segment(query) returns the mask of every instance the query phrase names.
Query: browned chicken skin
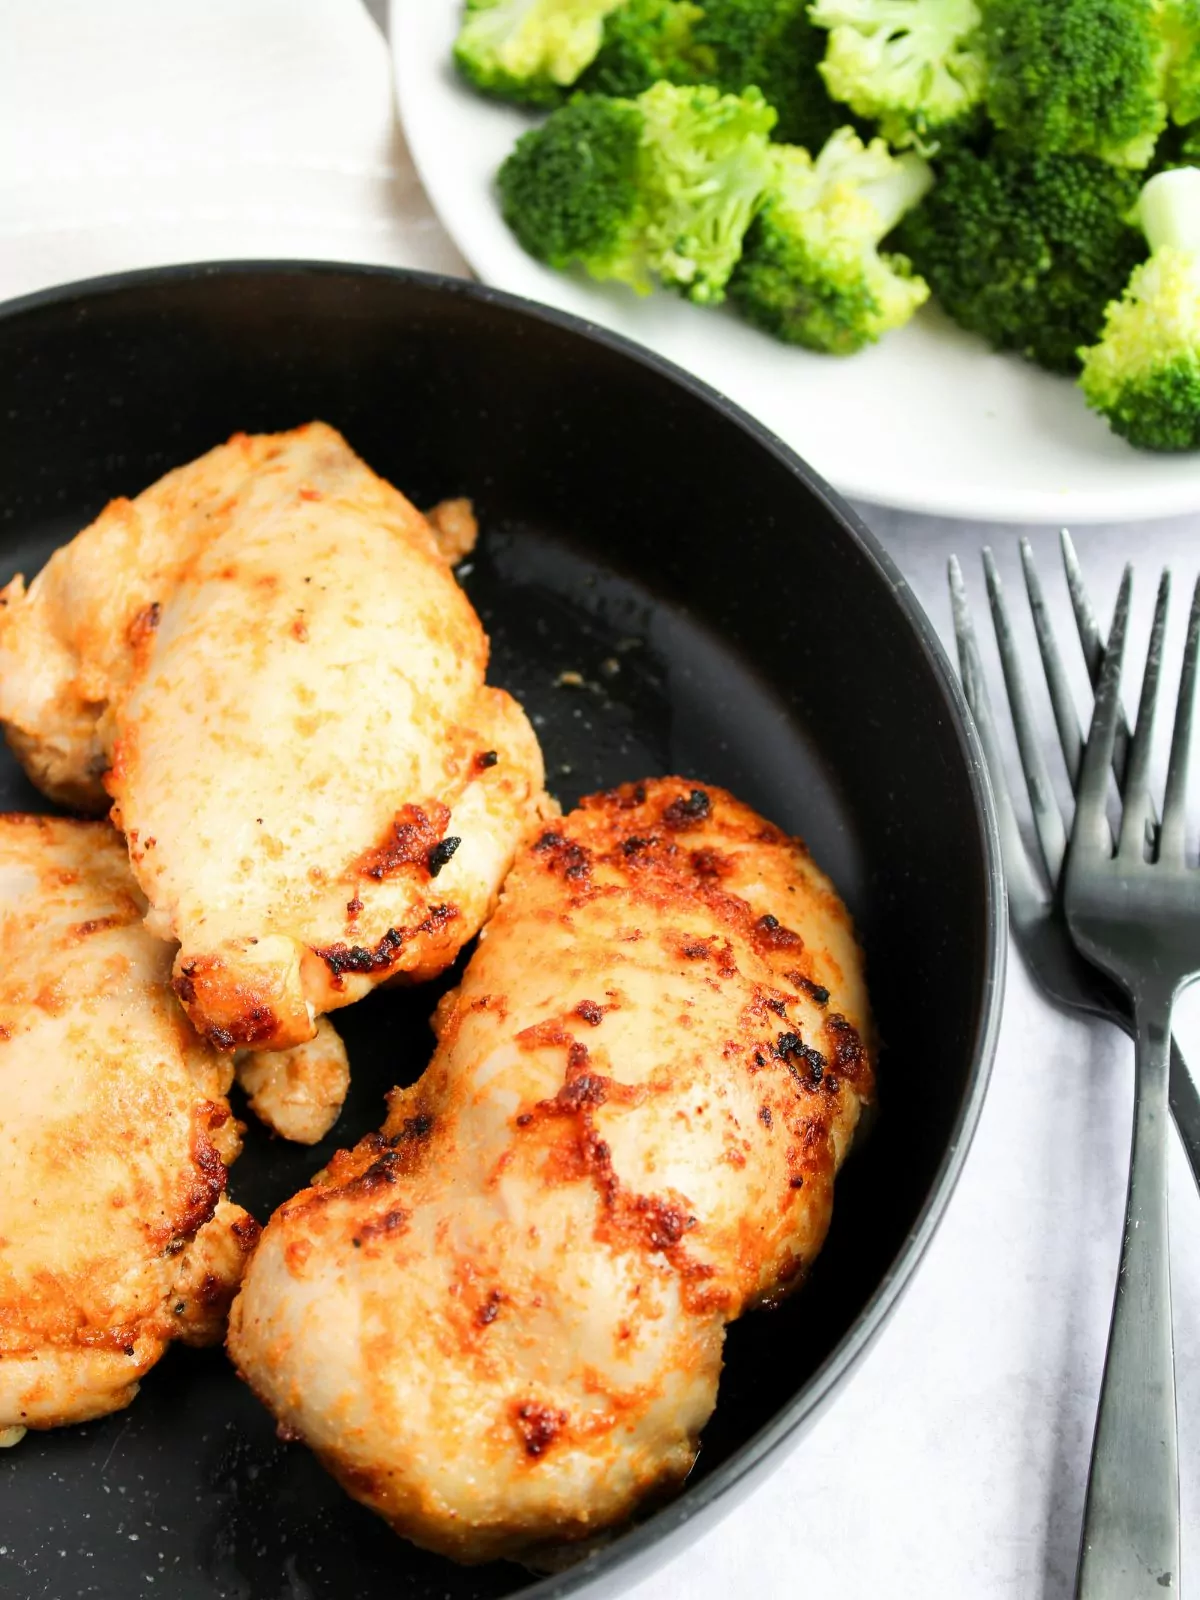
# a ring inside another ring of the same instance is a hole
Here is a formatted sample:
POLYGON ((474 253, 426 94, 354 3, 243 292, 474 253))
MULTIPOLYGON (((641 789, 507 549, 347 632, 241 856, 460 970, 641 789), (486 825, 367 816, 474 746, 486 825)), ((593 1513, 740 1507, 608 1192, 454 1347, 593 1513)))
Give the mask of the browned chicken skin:
POLYGON ((314 1144, 325 1136, 338 1118, 349 1087, 349 1060, 344 1044, 327 1018, 320 1018, 314 1039, 282 1051, 240 1052, 235 1056, 235 1075, 255 1115, 276 1134, 294 1142, 314 1144))
POLYGON ((589 1536, 626 1518, 643 1498, 682 1482, 716 1398, 725 1324, 801 1282, 829 1228, 834 1178, 873 1086, 872 1033, 860 957, 845 908, 803 848, 722 791, 665 778, 594 797, 548 829, 520 856, 459 988, 438 1008, 436 1056, 413 1089, 393 1092, 384 1129, 345 1153, 271 1219, 230 1317, 229 1349, 237 1366, 289 1433, 304 1438, 349 1491, 418 1543, 468 1562, 522 1555, 589 1536))
POLYGON ((469 547, 475 526, 466 502, 438 508, 439 535, 405 497, 369 470, 333 429, 317 423, 285 434, 238 437, 159 481, 132 501, 116 500, 26 587, 19 577, 0 593, 0 723, 34 781, 57 800, 97 810, 111 794, 154 935, 179 944, 175 989, 199 1030, 222 1049, 280 1050, 313 1039, 318 1015, 351 1002, 389 977, 428 978, 448 965, 489 914, 509 863, 544 808, 541 750, 518 704, 485 682, 488 640, 447 559, 469 547))
POLYGON ((144 910, 119 837, 107 825, 0 814, 0 1438, 12 1442, 26 1426, 43 1428, 105 1415, 130 1403, 140 1379, 174 1339, 208 1344, 222 1337, 227 1307, 259 1230, 253 1219, 223 1196, 227 1166, 240 1144, 225 1096, 232 1064, 198 1040, 170 991, 170 950, 143 929, 144 910))

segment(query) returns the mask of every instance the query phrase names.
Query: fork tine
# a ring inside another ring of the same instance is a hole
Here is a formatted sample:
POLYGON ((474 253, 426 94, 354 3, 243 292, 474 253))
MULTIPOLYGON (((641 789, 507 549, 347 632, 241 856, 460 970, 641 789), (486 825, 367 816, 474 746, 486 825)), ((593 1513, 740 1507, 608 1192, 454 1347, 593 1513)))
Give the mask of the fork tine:
POLYGON ((1129 861, 1143 860, 1150 807, 1149 766, 1166 620, 1170 591, 1170 573, 1164 569, 1160 582, 1138 709, 1136 730, 1130 750, 1123 796, 1123 810, 1118 853, 1129 861))
POLYGON ((1104 655, 1093 715, 1081 769, 1071 847, 1090 850, 1094 855, 1108 857, 1111 853, 1111 838, 1106 817, 1106 801, 1117 721, 1121 674, 1132 587, 1132 567, 1128 564, 1124 571, 1107 648, 1104 655))
MULTIPOLYGON (((1064 565, 1079 637, 1091 683, 1095 688, 1103 658, 1103 642, 1098 623, 1087 592, 1078 558, 1069 531, 1064 528, 1059 532, 1064 565)), ((1127 758, 1129 731, 1123 705, 1119 703, 1116 737, 1114 743, 1113 771, 1119 785, 1123 780, 1127 758)), ((1158 820, 1152 797, 1148 806, 1146 821, 1146 841, 1152 856, 1156 851, 1158 820)), ((1074 788, 1078 779, 1078 763, 1073 767, 1065 747, 1064 752, 1074 788)))
POLYGON ((1159 859, 1180 864, 1184 859, 1186 836, 1186 817, 1185 806, 1197 672, 1197 658, 1200 653, 1200 581, 1198 579, 1190 613, 1173 738, 1169 762, 1160 841, 1159 859))
POLYGON ((1036 831, 1045 866, 1051 882, 1058 882, 1066 849, 1065 826, 1055 798, 1045 758, 1037 736, 1037 727, 1019 662, 998 571, 990 548, 984 548, 983 557, 989 600, 1021 762, 1025 777, 1036 831))
MULTIPOLYGON (((1060 542, 1069 592, 1083 654, 1093 689, 1097 687, 1105 655, 1104 639, 1087 590, 1075 548, 1068 529, 1060 530, 1060 542)), ((1119 785, 1123 783, 1128 754, 1130 731, 1123 705, 1118 698, 1116 733, 1114 743, 1113 770, 1119 785)), ((1073 775, 1073 783, 1077 777, 1077 771, 1073 775)))
POLYGON ((1020 902, 1029 906, 1047 899, 1047 890, 1039 879, 1020 832, 1006 779, 996 726, 985 682, 961 567, 956 556, 951 556, 948 567, 954 625, 964 691, 976 724, 993 788, 1010 897, 1015 908, 1020 902))
POLYGON ((1078 632, 1089 674, 1094 686, 1103 661, 1104 649, 1103 637, 1087 591, 1079 561, 1069 530, 1063 528, 1060 532, 1060 544, 1067 583, 1078 632))
POLYGON ((1062 751, 1072 787, 1077 783, 1083 748, 1083 734, 1053 630, 1029 539, 1021 538, 1020 551, 1025 582, 1062 751))

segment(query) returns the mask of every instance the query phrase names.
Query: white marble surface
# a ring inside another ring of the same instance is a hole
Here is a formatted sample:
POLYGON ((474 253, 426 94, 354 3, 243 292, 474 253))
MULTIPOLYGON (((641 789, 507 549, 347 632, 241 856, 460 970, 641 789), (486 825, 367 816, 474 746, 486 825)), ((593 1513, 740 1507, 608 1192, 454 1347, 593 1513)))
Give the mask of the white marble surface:
MULTIPOLYGON (((1065 1019, 1041 1002, 1014 958, 993 1083, 963 1179, 913 1288, 864 1365, 823 1419, 752 1497, 665 1568, 630 1592, 638 1600, 725 1600, 730 1593, 904 1600, 953 1595, 978 1600, 1069 1596, 1092 1423, 1116 1266, 1129 1131, 1132 1050, 1114 1028, 1065 1019)), ((0 51, 0 297, 121 267, 240 255, 317 256, 461 270, 460 259, 425 205, 394 127, 384 42, 357 0, 105 0, 3 0, 4 49, 0 51)), ((1200 1590, 1200 1204, 1180 1156, 1171 1174, 1185 1542, 1184 1594, 1200 1590)), ((1016 583, 1015 529, 941 523, 867 508, 866 517, 895 557, 945 638, 950 624, 943 570, 951 550, 963 557, 979 599, 979 548, 990 539, 1016 583)), ((1190 522, 1080 530, 1077 542, 1106 614, 1126 555, 1144 567, 1137 618, 1144 638, 1156 564, 1169 560, 1190 587, 1200 550, 1190 522)), ((1190 1004, 1181 1036, 1200 1063, 1200 1008, 1190 1004)), ((1053 530, 1035 533, 1048 575, 1055 569, 1053 530)), ((1066 629, 1065 594, 1055 572, 1052 601, 1066 629)))

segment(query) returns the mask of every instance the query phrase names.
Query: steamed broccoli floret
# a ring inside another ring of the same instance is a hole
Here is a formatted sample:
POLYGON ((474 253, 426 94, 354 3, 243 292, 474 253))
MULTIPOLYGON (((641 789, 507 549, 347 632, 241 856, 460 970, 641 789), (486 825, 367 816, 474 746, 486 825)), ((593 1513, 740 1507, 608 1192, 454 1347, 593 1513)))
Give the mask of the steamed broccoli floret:
POLYGON ((454 48, 454 58, 459 71, 477 90, 528 105, 551 106, 560 103, 564 87, 573 84, 600 48, 604 18, 622 4, 622 0, 467 0, 465 14, 454 48))
POLYGON ((772 172, 769 138, 777 113, 754 88, 740 95, 724 94, 712 87, 681 88, 659 83, 635 101, 645 118, 640 168, 649 222, 646 237, 653 270, 665 284, 678 288, 699 303, 718 303, 740 255, 744 236, 756 212, 772 172))
POLYGON ((685 87, 659 83, 633 101, 580 94, 520 139, 501 169, 498 179, 503 215, 526 250, 556 268, 580 265, 594 278, 619 280, 644 293, 651 287, 652 274, 700 304, 719 302, 773 168, 768 140, 775 113, 755 90, 742 96, 724 95, 711 86, 685 87))
POLYGON ((1083 367, 1080 383, 1089 405, 1107 418, 1112 429, 1138 447, 1160 451, 1200 450, 1200 168, 1181 168, 1158 174, 1145 185, 1138 203, 1138 213, 1152 254, 1133 271, 1122 298, 1110 305, 1099 342, 1081 352, 1083 367))
POLYGON ((730 94, 756 86, 777 112, 774 139, 816 150, 847 117, 831 99, 818 70, 826 36, 809 21, 807 0, 628 0, 605 21, 602 47, 578 85, 587 91, 632 97, 660 80, 678 84, 709 83, 730 94))
POLYGON ((927 199, 902 225, 898 241, 930 283, 935 298, 960 325, 983 336, 995 348, 1015 352, 1053 371, 1076 372, 1078 345, 1096 336, 1106 304, 1118 291, 1145 250, 1137 230, 1125 220, 1136 200, 1140 180, 1131 172, 1085 156, 1032 155, 1001 145, 982 155, 966 148, 949 151, 937 163, 938 181, 927 199))
POLYGON ((599 53, 579 81, 580 90, 632 98, 661 80, 680 85, 712 81, 714 66, 711 52, 695 42, 694 29, 704 12, 689 0, 627 0, 606 18, 599 53))
POLYGON ((835 354, 851 354, 907 321, 930 293, 903 256, 881 254, 877 246, 905 211, 919 200, 933 179, 927 164, 916 155, 893 156, 881 139, 866 146, 849 127, 835 133, 814 161, 804 150, 784 147, 777 152, 777 180, 747 239, 743 256, 730 283, 730 296, 747 320, 784 341, 835 354))
POLYGON ((982 99, 985 71, 980 34, 980 12, 975 0, 816 0, 809 13, 816 24, 830 30, 825 57, 820 69, 829 93, 865 118, 877 121, 884 136, 895 145, 932 143, 942 131, 965 122, 982 99))
POLYGON ((1167 118, 1163 93, 1164 45, 1157 0, 1008 0, 988 0, 984 8, 984 35, 988 60, 987 108, 995 124, 1033 152, 1091 154, 1120 165, 1141 169, 1148 165, 1167 118))
POLYGON ((1160 28, 1165 48, 1165 96, 1173 121, 1181 126, 1200 120, 1200 4, 1195 0, 1160 0, 1160 28))
POLYGON ((639 166, 644 120, 635 103, 579 94, 538 127, 522 136, 500 169, 497 180, 503 216, 528 253, 560 270, 581 261, 596 278, 617 278, 645 291, 650 283, 640 239, 645 222, 639 189, 639 166))
POLYGON ((695 24, 694 37, 699 47, 710 52, 713 64, 711 80, 727 92, 739 92, 749 86, 757 86, 779 115, 773 137, 781 143, 800 145, 812 152, 820 148, 834 131, 848 120, 842 108, 833 103, 818 70, 827 43, 825 33, 813 25, 808 14, 809 0, 702 0, 703 17, 695 24))

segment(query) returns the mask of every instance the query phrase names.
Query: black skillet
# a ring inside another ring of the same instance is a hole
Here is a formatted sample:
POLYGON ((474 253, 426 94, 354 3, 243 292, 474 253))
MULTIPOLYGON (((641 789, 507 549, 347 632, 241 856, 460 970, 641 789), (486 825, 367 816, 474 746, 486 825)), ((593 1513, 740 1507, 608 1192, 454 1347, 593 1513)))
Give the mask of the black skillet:
MULTIPOLYGON (((927 621, 871 535, 802 462, 735 408, 654 356, 572 319, 469 284, 372 268, 236 263, 132 274, 40 294, 0 309, 0 578, 33 571, 116 494, 130 494, 238 430, 278 430, 321 417, 420 505, 463 493, 475 499, 484 535, 462 579, 493 641, 492 679, 520 697, 542 736, 551 787, 566 805, 595 788, 650 774, 678 773, 722 784, 810 844, 859 919, 884 1053, 877 1129, 840 1179, 833 1232, 805 1290, 778 1311, 751 1315, 731 1328, 719 1404, 685 1494, 562 1576, 540 1580, 515 1564, 463 1568, 416 1550, 343 1495, 301 1446, 285 1444, 219 1352, 172 1352, 148 1378, 132 1408, 102 1422, 34 1436, 0 1455, 0 1597, 197 1600, 456 1600, 616 1591, 721 1515, 848 1376, 913 1272, 952 1190, 982 1101, 998 1020, 1003 949, 1002 882, 981 759, 955 683, 927 621)), ((339 1016, 355 1074, 350 1099, 331 1137, 313 1151, 271 1141, 252 1125, 232 1193, 263 1219, 332 1153, 381 1121, 383 1091, 421 1073, 438 986, 373 997, 339 1016)), ((0 809, 47 809, 7 755, 0 755, 0 809)))

